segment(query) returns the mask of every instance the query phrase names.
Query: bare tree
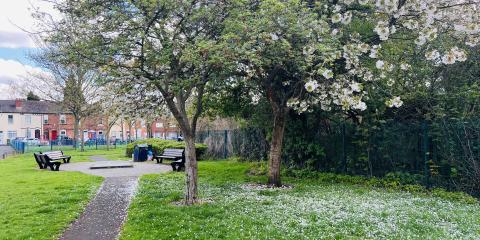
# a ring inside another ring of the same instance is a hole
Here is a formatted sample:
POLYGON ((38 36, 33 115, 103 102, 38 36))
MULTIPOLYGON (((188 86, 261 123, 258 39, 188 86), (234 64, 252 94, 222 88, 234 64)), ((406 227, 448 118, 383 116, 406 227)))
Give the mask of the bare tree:
MULTIPOLYGON (((73 115, 74 119, 74 143, 76 147, 79 136, 79 130, 81 121, 97 111, 99 106, 98 102, 99 94, 102 90, 100 82, 100 74, 92 66, 68 57, 68 51, 66 51, 60 46, 41 44, 42 48, 40 52, 31 55, 31 59, 39 66, 47 71, 46 73, 31 73, 32 80, 25 86, 26 90, 38 92, 41 98, 60 103, 64 109, 73 115)), ((81 133, 81 151, 84 151, 84 137, 81 133)))

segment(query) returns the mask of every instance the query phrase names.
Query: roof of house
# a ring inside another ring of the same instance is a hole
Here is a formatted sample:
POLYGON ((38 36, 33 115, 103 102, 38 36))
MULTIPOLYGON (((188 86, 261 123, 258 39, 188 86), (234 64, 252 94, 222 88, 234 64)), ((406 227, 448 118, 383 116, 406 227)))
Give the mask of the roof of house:
POLYGON ((65 112, 59 104, 54 102, 48 101, 42 101, 20 100, 0 100, 0 113, 18 113, 41 114, 51 114, 65 112), (21 107, 17 108, 16 105, 17 101, 20 101, 21 107))

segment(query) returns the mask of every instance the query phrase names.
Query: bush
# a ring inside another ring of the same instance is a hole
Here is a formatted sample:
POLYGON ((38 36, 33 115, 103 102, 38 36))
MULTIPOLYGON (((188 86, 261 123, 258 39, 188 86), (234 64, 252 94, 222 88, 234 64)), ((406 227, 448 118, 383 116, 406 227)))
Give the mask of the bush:
MULTIPOLYGON (((134 142, 127 145, 126 152, 126 156, 129 157, 133 154, 133 152, 135 145, 140 144, 145 144, 152 145, 153 150, 158 154, 161 154, 165 149, 170 148, 179 149, 183 149, 185 148, 185 144, 186 143, 172 140, 165 140, 150 138, 152 139, 139 140, 134 142)), ((207 148, 207 145, 203 144, 195 144, 196 148, 196 150, 197 158, 200 159, 202 155, 206 152, 207 148)))

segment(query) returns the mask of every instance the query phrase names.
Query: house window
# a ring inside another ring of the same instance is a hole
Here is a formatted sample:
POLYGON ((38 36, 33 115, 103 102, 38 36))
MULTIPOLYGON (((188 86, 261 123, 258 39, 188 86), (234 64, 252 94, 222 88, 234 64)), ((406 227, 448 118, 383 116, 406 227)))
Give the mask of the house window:
POLYGON ((64 115, 60 115, 60 124, 66 124, 66 116, 64 115))
POLYGON ((26 138, 31 138, 32 137, 31 130, 27 128, 25 131, 25 134, 26 138))
POLYGON ((17 132, 15 131, 8 131, 7 135, 8 137, 8 139, 15 139, 17 136, 17 132))
POLYGON ((43 118, 44 124, 48 124, 48 115, 44 115, 43 118))
POLYGON ((164 125, 163 122, 157 122, 156 125, 157 128, 163 128, 164 125))
POLYGON ((171 129, 172 128, 175 128, 177 126, 174 124, 170 124, 171 129))
POLYGON ((66 130, 61 130, 60 133, 61 136, 66 136, 66 130))
POLYGON ((27 125, 31 125, 32 121, 32 116, 30 115, 25 115, 25 124, 27 125))
POLYGON ((8 122, 9 124, 13 124, 13 115, 8 115, 8 122))

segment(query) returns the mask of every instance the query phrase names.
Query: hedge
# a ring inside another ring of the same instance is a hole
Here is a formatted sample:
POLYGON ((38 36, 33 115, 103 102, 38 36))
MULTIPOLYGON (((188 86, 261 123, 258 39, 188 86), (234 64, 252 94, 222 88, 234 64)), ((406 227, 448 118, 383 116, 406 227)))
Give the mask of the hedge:
MULTIPOLYGON (((168 148, 183 149, 185 148, 185 142, 181 142, 172 140, 166 140, 156 139, 152 138, 152 139, 139 140, 131 143, 127 145, 126 151, 126 155, 127 157, 131 157, 132 156, 135 145, 140 144, 145 144, 152 145, 153 150, 160 154, 166 149, 168 148)), ((196 144, 196 148, 197 158, 200 159, 202 155, 206 152, 207 148, 207 145, 203 144, 196 144)))

